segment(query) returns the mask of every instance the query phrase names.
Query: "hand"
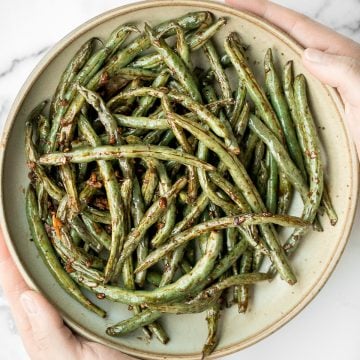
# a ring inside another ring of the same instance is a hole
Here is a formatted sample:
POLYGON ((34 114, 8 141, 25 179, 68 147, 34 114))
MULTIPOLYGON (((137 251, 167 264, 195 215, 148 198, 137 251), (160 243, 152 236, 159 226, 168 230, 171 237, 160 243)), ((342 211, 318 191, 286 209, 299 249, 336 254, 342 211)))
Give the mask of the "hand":
POLYGON ((226 3, 241 10, 245 10, 256 14, 271 22, 286 32, 295 39, 306 49, 303 54, 302 59, 305 66, 312 74, 325 84, 337 88, 344 103, 345 107, 345 117, 347 121, 349 129, 357 149, 358 156, 360 159, 360 46, 359 44, 296 12, 270 2, 266 0, 225 0, 226 3))
POLYGON ((26 349, 29 355, 32 360, 59 359, 76 360, 80 359, 93 360, 109 359, 120 360, 131 360, 131 358, 117 351, 96 343, 88 341, 72 333, 70 329, 65 326, 61 317, 55 308, 39 293, 30 289, 25 282, 12 260, 0 231, 0 283, 9 302, 17 327, 26 349))

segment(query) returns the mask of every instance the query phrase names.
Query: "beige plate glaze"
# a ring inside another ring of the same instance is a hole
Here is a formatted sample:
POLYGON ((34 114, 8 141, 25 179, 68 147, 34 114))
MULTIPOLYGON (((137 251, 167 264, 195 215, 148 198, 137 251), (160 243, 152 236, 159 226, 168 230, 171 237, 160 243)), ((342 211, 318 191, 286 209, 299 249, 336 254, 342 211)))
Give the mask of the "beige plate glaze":
POLYGON ((104 38, 121 23, 135 23, 142 24, 145 20, 155 24, 169 18, 184 14, 189 11, 206 10, 212 11, 216 16, 226 16, 229 20, 228 24, 217 36, 218 45, 228 31, 235 30, 240 33, 245 43, 250 45, 250 58, 259 61, 250 63, 260 78, 262 73, 262 60, 265 50, 269 47, 274 48, 277 61, 283 65, 288 59, 294 59, 296 72, 304 72, 309 81, 311 100, 316 116, 323 144, 327 154, 326 171, 332 197, 339 216, 338 225, 333 228, 324 220, 325 231, 321 233, 312 233, 307 237, 292 262, 299 280, 297 285, 290 287, 278 279, 271 283, 257 285, 250 311, 246 316, 238 315, 235 308, 225 311, 221 327, 221 340, 213 357, 223 356, 247 347, 274 332, 302 310, 320 290, 332 272, 343 251, 352 225, 357 197, 358 176, 356 156, 342 117, 342 105, 335 91, 322 85, 305 71, 300 60, 301 48, 285 34, 257 17, 236 11, 220 4, 197 1, 149 1, 116 9, 96 17, 75 30, 51 50, 35 69, 21 90, 10 112, 1 144, 1 224, 8 246, 19 268, 30 286, 40 290, 58 307, 69 326, 84 336, 136 356, 149 359, 197 359, 206 335, 206 327, 203 314, 187 316, 165 316, 163 323, 172 340, 165 347, 155 340, 149 343, 141 339, 142 331, 116 340, 104 335, 105 327, 130 316, 126 306, 102 301, 101 305, 108 311, 109 317, 105 321, 85 310, 69 297, 54 281, 39 258, 34 245, 29 240, 29 233, 24 210, 24 189, 28 182, 23 147, 25 117, 35 105, 52 94, 60 74, 71 56, 83 42, 93 36, 104 38))

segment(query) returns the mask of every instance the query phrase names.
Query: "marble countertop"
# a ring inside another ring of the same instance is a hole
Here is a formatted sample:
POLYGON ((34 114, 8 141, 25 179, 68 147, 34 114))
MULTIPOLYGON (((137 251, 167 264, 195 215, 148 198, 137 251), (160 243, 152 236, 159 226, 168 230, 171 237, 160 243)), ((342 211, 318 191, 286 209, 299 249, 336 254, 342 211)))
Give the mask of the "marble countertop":
MULTIPOLYGON (((337 359, 356 360, 360 359, 360 284, 359 280, 360 244, 360 223, 358 211, 350 240, 336 270, 322 291, 297 317, 273 335, 240 353, 226 357, 227 360, 253 360, 262 358, 284 360, 289 358, 293 360, 316 359, 339 360, 337 359)), ((73 29, 94 16, 113 8, 134 1, 128 0, 109 0, 105 1, 91 0, 34 0, 28 1, 20 0, 0 1, 0 41, 3 51, 0 52, 0 130, 2 129, 9 109, 18 91, 31 71, 46 52, 58 41, 73 29)), ((304 0, 300 1, 286 0, 276 0, 276 2, 299 11, 360 42, 360 0, 304 0)), ((0 347, 2 360, 19 360, 28 359, 23 347, 0 287, 0 347)))

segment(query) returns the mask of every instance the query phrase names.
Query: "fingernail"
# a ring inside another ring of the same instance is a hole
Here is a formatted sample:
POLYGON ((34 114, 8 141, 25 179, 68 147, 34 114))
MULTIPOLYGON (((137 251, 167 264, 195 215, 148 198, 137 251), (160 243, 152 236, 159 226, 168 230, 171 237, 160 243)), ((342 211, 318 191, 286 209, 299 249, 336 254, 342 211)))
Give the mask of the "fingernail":
POLYGON ((21 303, 25 311, 28 315, 33 315, 37 314, 38 310, 38 309, 36 304, 31 297, 26 294, 22 294, 20 299, 21 301, 21 303))
POLYGON ((316 49, 309 48, 304 50, 304 58, 309 61, 315 63, 321 63, 324 61, 325 53, 316 49))

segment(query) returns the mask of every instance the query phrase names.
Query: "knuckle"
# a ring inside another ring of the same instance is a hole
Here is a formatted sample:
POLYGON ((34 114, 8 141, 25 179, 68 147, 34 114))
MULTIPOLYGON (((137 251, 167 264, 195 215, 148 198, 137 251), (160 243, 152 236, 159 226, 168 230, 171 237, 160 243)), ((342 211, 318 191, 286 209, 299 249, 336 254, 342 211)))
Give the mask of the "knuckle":
POLYGON ((360 75, 360 60, 356 58, 349 58, 347 71, 351 74, 360 75))

